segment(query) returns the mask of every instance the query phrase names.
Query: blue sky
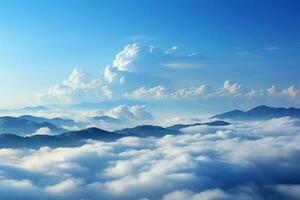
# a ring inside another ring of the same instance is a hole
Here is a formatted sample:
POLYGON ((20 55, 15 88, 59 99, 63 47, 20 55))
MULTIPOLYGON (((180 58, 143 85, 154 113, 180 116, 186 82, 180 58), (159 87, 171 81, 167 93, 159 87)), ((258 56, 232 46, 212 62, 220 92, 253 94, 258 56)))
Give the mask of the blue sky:
POLYGON ((190 1, 76 1, 37 1, 29 0, 27 1, 1 1, 0 12, 0 77, 1 107, 15 107, 28 105, 57 103, 70 104, 86 101, 110 101, 126 97, 133 99, 132 93, 142 87, 146 87, 144 91, 160 86, 165 88, 165 97, 150 100, 140 94, 138 100, 148 102, 153 100, 157 104, 172 100, 183 106, 186 101, 174 100, 173 96, 178 90, 203 85, 207 86, 209 92, 199 94, 194 100, 188 100, 189 107, 201 106, 210 109, 225 104, 227 109, 233 107, 238 101, 244 109, 255 104, 266 103, 273 105, 292 106, 300 105, 298 87, 300 83, 300 1, 269 0, 221 1, 208 0, 190 1), (125 45, 138 44, 138 55, 130 60, 135 69, 143 69, 133 72, 129 72, 113 64, 117 54, 124 51, 125 45), (84 86, 76 81, 66 86, 63 81, 68 79, 75 67, 83 69, 80 73, 88 74, 89 81, 84 86), (107 65, 111 66, 118 79, 124 78, 125 82, 119 85, 109 82, 103 74, 107 65), (92 89, 104 91, 103 87, 112 92, 112 96, 96 94, 92 89), (260 94, 251 99, 240 98, 253 90, 260 94), (226 80, 230 81, 231 94, 223 94, 226 80), (99 85, 94 87, 87 85, 97 79, 101 79, 99 85), (267 91, 273 84, 277 89, 271 96, 267 91), (61 93, 65 87, 71 87, 71 93, 61 93), (158 53, 152 55, 150 45, 155 47, 158 53), (59 85, 50 95, 47 89, 59 85), (48 96, 40 101, 36 96, 48 96), (167 54, 171 47, 176 53, 167 54), (163 79, 151 70, 164 75, 163 79), (167 67, 162 73, 159 68, 167 67), (59 99, 52 97, 59 93, 59 99), (62 95, 69 95, 66 101, 62 95), (145 69, 148 64, 150 71, 145 69), (83 94, 88 96, 82 99, 83 94))

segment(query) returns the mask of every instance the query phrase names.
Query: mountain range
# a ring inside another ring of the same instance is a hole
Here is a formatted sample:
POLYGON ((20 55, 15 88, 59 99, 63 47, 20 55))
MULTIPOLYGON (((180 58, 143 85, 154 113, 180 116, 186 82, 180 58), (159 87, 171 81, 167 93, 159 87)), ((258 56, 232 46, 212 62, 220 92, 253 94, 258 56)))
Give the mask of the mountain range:
POLYGON ((263 105, 251 109, 247 111, 235 110, 234 110, 213 116, 212 118, 224 119, 239 120, 266 120, 274 118, 286 117, 299 118, 300 120, 300 109, 292 107, 288 108, 278 107, 271 107, 263 105))
POLYGON ((71 119, 57 118, 59 117, 49 119, 49 118, 40 117, 29 115, 22 115, 17 118, 19 118, 27 120, 38 123, 42 123, 46 122, 54 125, 60 128, 66 127, 66 126, 70 127, 74 126, 78 126, 78 123, 71 119))
POLYGON ((89 139, 96 140, 107 141, 111 141, 123 137, 122 135, 111 132, 96 128, 89 128, 84 130, 76 131, 72 131, 63 133, 56 135, 39 135, 25 136, 25 137, 12 134, 0 134, 0 148, 26 148, 24 147, 33 148, 38 148, 44 146, 54 147, 69 146, 78 146, 83 144, 83 140, 89 139))
POLYGON ((15 109, 0 109, 0 113, 5 113, 20 112, 26 113, 28 112, 32 112, 45 111, 49 110, 49 108, 44 106, 36 106, 32 107, 26 107, 15 109))
MULTIPOLYGON (((84 140, 93 139, 91 140, 109 141, 113 141, 120 138, 125 137, 131 136, 138 137, 162 137, 169 134, 172 135, 182 134, 179 127, 175 129, 161 127, 159 126, 146 125, 136 126, 136 127, 119 130, 112 132, 97 128, 89 128, 77 131, 70 131, 55 135, 39 135, 23 136, 12 134, 0 134, 0 148, 17 148, 24 147, 37 148, 43 146, 57 147, 62 146, 77 146, 83 144, 84 140)), ((216 127, 221 125, 221 121, 215 123, 216 127)), ((213 122, 211 123, 206 123, 211 126, 215 126, 213 122)), ((186 125, 187 126, 193 126, 196 124, 186 125)), ((223 122, 224 125, 228 123, 223 122)), ((205 123, 200 125, 206 125, 205 123)))
MULTIPOLYGON (((162 137, 169 134, 173 135, 182 134, 181 130, 188 127, 197 126, 226 126, 231 124, 227 122, 220 120, 202 123, 184 124, 176 124, 171 126, 165 127, 149 125, 142 125, 131 128, 113 131, 113 132, 97 128, 89 128, 77 131, 67 131, 61 127, 77 125, 77 122, 71 119, 55 118, 51 119, 29 115, 23 115, 18 117, 12 117, 8 116, 0 117, 0 148, 8 147, 12 148, 17 147, 30 147, 34 148, 44 146, 49 146, 53 147, 62 146, 74 146, 83 144, 83 141, 88 139, 106 141, 113 141, 120 138, 129 136, 142 137, 162 137), (39 129, 47 127, 53 135, 31 135, 39 129)), ((300 118, 300 109, 294 108, 277 108, 265 106, 259 106, 247 111, 235 110, 213 116, 212 118, 235 120, 264 120, 281 117, 287 117, 300 118)), ((94 120, 106 121, 110 122, 119 123, 118 119, 107 116, 94 117, 94 120)))
MULTIPOLYGON (((72 131, 66 132, 56 135, 44 135, 20 136, 12 134, 0 134, 0 148, 17 148, 24 147, 37 148, 43 146, 57 147, 64 146, 78 146, 83 144, 84 140, 93 139, 91 140, 109 141, 113 141, 120 138, 125 137, 131 136, 142 137, 154 136, 155 137, 160 136, 164 136, 162 134, 158 135, 155 132, 147 130, 148 125, 144 125, 146 126, 141 126, 132 128, 132 133, 129 128, 127 131, 120 131, 112 132, 97 128, 89 128, 77 131, 72 131), (137 131, 139 130, 145 130, 143 131, 137 131)), ((165 135, 170 134, 178 133, 177 131, 173 131, 160 127, 161 130, 164 130, 165 135)))
POLYGON ((38 129, 43 128, 47 128, 54 134, 61 133, 65 131, 65 129, 61 128, 58 127, 46 121, 40 122, 41 123, 36 122, 26 119, 16 117, 4 116, 5 117, 0 117, 0 133, 10 133, 22 136, 26 136, 26 135, 35 133, 38 129))
POLYGON ((177 124, 167 127, 168 129, 173 130, 178 130, 189 127, 196 126, 204 125, 211 126, 226 126, 231 124, 229 123, 224 121, 218 120, 217 121, 202 123, 186 124, 177 124))

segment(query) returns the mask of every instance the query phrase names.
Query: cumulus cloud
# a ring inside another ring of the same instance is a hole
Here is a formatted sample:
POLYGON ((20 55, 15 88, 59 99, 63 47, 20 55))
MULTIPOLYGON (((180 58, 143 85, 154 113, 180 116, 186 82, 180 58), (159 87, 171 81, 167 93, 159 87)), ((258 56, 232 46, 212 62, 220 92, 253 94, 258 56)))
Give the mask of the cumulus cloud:
POLYGON ((86 101, 91 102, 99 101, 105 99, 110 98, 112 95, 111 91, 107 88, 109 87, 101 84, 99 79, 90 80, 88 76, 82 69, 74 68, 71 74, 68 79, 59 84, 53 85, 55 86, 50 87, 47 94, 39 95, 39 97, 42 102, 51 103, 65 104, 78 103, 86 101))
POLYGON ((130 99, 148 100, 161 100, 167 98, 169 94, 168 93, 168 89, 164 87, 159 85, 160 86, 152 87, 154 88, 149 88, 143 87, 139 88, 131 93, 126 93, 122 95, 124 97, 130 99))
POLYGON ((148 111, 147 111, 145 106, 131 106, 121 105, 105 112, 106 115, 127 121, 146 120, 150 120, 154 119, 153 115, 148 111))
POLYGON ((104 77, 110 84, 114 82, 114 80, 118 80, 117 84, 121 84, 124 83, 125 79, 125 77, 120 74, 117 69, 110 66, 106 66, 104 70, 104 77))
POLYGON ((201 85, 193 87, 182 88, 177 90, 173 90, 160 85, 150 88, 142 87, 135 90, 131 93, 124 93, 122 96, 129 99, 146 100, 164 100, 169 99, 167 100, 174 99, 172 100, 189 99, 193 99, 206 98, 210 95, 211 89, 205 85, 201 85))
POLYGON ((227 80, 224 82, 223 89, 224 91, 229 93, 230 94, 234 95, 238 93, 241 90, 242 86, 236 83, 233 83, 227 80))
POLYGON ((299 92, 299 90, 296 86, 292 85, 294 86, 291 86, 287 88, 282 91, 283 95, 285 95, 292 98, 296 97, 299 92))
POLYGON ((83 113, 86 117, 84 120, 87 125, 87 127, 96 127, 108 130, 115 130, 143 124, 154 123, 155 118, 152 113, 148 110, 146 106, 142 105, 137 105, 131 106, 122 105, 106 110, 97 110, 89 112, 83 113), (99 119, 95 119, 94 117, 98 118, 99 119))
POLYGON ((176 99, 189 99, 193 98, 206 97, 206 93, 207 95, 210 91, 210 88, 204 85, 198 85, 200 86, 192 87, 191 87, 180 89, 172 93, 171 96, 175 98, 176 99))
POLYGON ((175 46, 164 52, 157 48, 153 46, 148 45, 144 45, 137 43, 133 43, 125 46, 123 50, 116 54, 115 58, 110 66, 105 67, 105 77, 107 81, 111 83, 115 80, 119 83, 121 78, 122 80, 126 79, 126 76, 135 75, 151 77, 159 76, 161 79, 165 79, 167 77, 164 75, 171 75, 175 68, 182 68, 199 67, 204 66, 203 62, 203 58, 197 54, 186 54, 179 51, 178 47, 175 46))
POLYGON ((36 131, 34 134, 31 135, 51 135, 51 130, 47 127, 43 127, 37 130, 36 131))
POLYGON ((62 148, 18 149, 0 149, 0 194, 3 199, 20 199, 24 198, 39 199, 157 199, 169 200, 184 199, 190 200, 207 199, 228 199, 240 200, 249 199, 257 200, 264 199, 299 199, 300 176, 299 141, 299 120, 288 118, 281 118, 267 121, 246 123, 234 122, 228 127, 219 127, 197 126, 189 130, 185 129, 182 135, 168 135, 162 138, 148 138, 126 137, 113 142, 87 141, 84 145, 77 147, 62 148))
POLYGON ((199 85, 190 87, 186 87, 177 89, 168 88, 161 85, 157 86, 151 88, 141 87, 135 90, 130 93, 124 93, 122 96, 129 99, 146 100, 185 100, 189 99, 190 100, 213 99, 221 98, 225 101, 224 97, 231 99, 233 98, 246 99, 265 98, 269 100, 283 99, 288 100, 299 100, 299 91, 298 87, 293 85, 281 90, 277 88, 273 85, 269 88, 260 90, 249 89, 242 85, 238 83, 226 80, 221 88, 217 89, 213 89, 212 87, 205 85, 199 85))

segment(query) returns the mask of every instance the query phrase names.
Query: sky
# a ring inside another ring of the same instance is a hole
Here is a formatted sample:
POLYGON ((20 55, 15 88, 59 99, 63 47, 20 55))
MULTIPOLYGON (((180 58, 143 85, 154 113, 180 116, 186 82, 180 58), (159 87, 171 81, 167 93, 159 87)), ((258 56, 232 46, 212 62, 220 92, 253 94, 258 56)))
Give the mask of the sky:
POLYGON ((101 1, 65 0, 41 1, 1 0, 0 13, 0 108, 10 108, 39 105, 69 105, 90 102, 112 102, 120 100, 137 101, 145 105, 152 105, 151 109, 162 112, 187 113, 213 112, 236 108, 245 109, 262 104, 287 107, 292 106, 300 107, 300 78, 300 0, 250 0, 240 1, 236 0, 222 1, 211 0, 185 1, 101 1))

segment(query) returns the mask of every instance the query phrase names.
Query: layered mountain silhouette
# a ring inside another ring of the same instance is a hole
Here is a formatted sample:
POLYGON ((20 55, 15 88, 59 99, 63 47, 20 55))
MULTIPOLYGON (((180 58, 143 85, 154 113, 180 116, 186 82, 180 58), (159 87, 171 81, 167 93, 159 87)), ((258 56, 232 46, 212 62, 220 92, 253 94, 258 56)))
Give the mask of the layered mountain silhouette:
MULTIPOLYGON (((205 123, 183 124, 177 124, 168 127, 164 127, 149 125, 143 125, 111 132, 97 128, 90 128, 77 131, 67 131, 61 128, 59 128, 67 124, 70 125, 74 125, 74 121, 70 119, 55 118, 50 119, 28 115, 24 115, 19 117, 8 117, 10 116, 0 117, 0 148, 9 148, 24 147, 37 148, 43 146, 57 147, 62 146, 73 146, 82 145, 84 141, 89 139, 93 140, 108 141, 113 141, 120 138, 129 136, 142 137, 162 137, 169 134, 173 135, 182 134, 181 129, 194 126, 199 126, 203 125, 210 126, 226 126, 230 123, 220 120, 205 123), (31 134, 43 127, 46 127, 50 129, 52 133, 58 133, 55 135, 37 135, 25 136, 31 134)), ((213 116, 212 118, 239 120, 265 120, 273 118, 286 117, 300 118, 300 109, 292 108, 277 108, 265 106, 259 106, 247 111, 235 110, 218 115, 213 116)), ((95 117, 95 120, 99 120, 113 122, 117 122, 117 119, 105 116, 95 117)))
MULTIPOLYGON (((22 136, 14 134, 0 134, 0 148, 19 148, 23 147, 34 148, 38 148, 44 146, 54 147, 69 146, 78 146, 84 144, 85 140, 87 140, 112 141, 125 137, 131 136, 138 137, 162 137, 166 135, 175 135, 183 133, 178 129, 164 128, 164 127, 148 125, 135 126, 136 127, 119 130, 112 132, 97 128, 89 128, 77 131, 70 131, 55 135, 40 135, 22 136)), ((226 122, 217 121, 208 123, 212 126, 219 126, 222 124, 227 124, 226 122)))
POLYGON ((144 126, 140 126, 112 132, 97 128, 90 128, 77 131, 72 131, 66 132, 56 135, 44 135, 20 136, 12 134, 0 134, 0 148, 22 148, 20 147, 36 148, 44 146, 56 147, 65 146, 78 146, 83 144, 85 140, 91 139, 92 140, 109 141, 113 141, 120 138, 125 137, 131 136, 140 137, 146 137, 150 136, 161 137, 168 134, 178 134, 180 131, 173 131, 160 127, 145 125, 144 126))
POLYGON ((3 116, 5 117, 0 117, 0 133, 10 133, 18 135, 23 136, 30 134, 32 134, 41 128, 49 128, 50 131, 55 134, 56 133, 61 133, 65 131, 64 129, 57 127, 54 125, 48 122, 43 122, 39 123, 25 119, 24 119, 16 117, 3 116))
POLYGON ((204 125, 211 126, 226 126, 231 124, 225 121, 217 120, 217 121, 202 123, 186 124, 177 124, 167 127, 168 129, 173 130, 178 130, 189 127, 196 126, 204 125))
POLYGON ((137 126, 133 128, 128 128, 120 130, 114 131, 117 133, 124 135, 128 135, 142 137, 152 136, 157 137, 161 137, 170 134, 177 134, 181 133, 177 130, 173 130, 168 128, 164 128, 159 126, 147 125, 140 125, 142 126, 137 126))
POLYGON ((88 139, 106 141, 112 141, 123 137, 122 135, 115 133, 96 128, 90 128, 82 130, 66 132, 61 134, 55 135, 38 135, 26 136, 24 137, 12 134, 0 134, 0 148, 22 148, 26 147, 31 148, 36 148, 44 146, 54 147, 69 146, 78 146, 83 144, 84 140, 88 139))
POLYGON ((67 126, 70 127, 74 126, 78 126, 78 123, 71 119, 58 118, 53 118, 49 119, 49 118, 40 117, 29 115, 23 115, 18 117, 19 118, 27 120, 38 123, 46 123, 44 122, 50 123, 58 127, 62 128, 67 126))
POLYGON ((25 113, 30 112, 32 112, 45 111, 50 109, 44 106, 35 106, 33 107, 26 107, 15 109, 0 109, 0 112, 4 113, 19 112, 25 113))
POLYGON ((285 117, 300 118, 300 109, 294 108, 295 107, 285 108, 281 107, 275 108, 277 107, 271 107, 263 105, 262 105, 249 110, 248 111, 234 110, 217 115, 213 116, 212 118, 224 119, 239 120, 266 120, 270 119, 275 118, 285 117))

